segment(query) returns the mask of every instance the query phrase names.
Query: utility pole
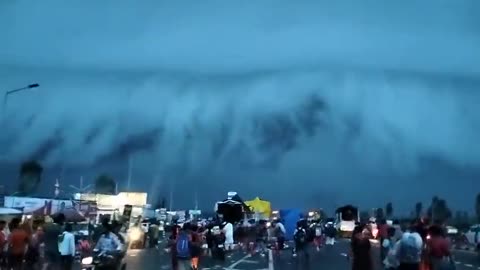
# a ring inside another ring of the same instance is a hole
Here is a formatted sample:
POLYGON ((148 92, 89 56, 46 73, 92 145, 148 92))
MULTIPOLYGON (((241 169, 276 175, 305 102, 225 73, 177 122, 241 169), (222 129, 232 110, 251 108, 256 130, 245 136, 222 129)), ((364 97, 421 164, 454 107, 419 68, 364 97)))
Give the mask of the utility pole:
POLYGON ((170 191, 169 206, 169 211, 172 211, 173 207, 173 183, 171 183, 170 186, 170 191))
POLYGON ((196 190, 194 196, 195 196, 194 200, 195 206, 195 210, 198 210, 198 193, 196 190))
POLYGON ((128 168, 127 185, 127 192, 130 192, 132 176, 132 158, 130 154, 128 156, 128 168))

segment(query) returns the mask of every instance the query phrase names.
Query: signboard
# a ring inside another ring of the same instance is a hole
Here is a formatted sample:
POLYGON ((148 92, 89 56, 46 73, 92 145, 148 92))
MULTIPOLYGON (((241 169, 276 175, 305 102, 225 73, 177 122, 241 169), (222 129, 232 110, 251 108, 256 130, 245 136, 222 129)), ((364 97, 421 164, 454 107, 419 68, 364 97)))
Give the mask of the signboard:
POLYGON ((189 214, 192 215, 201 215, 201 210, 189 210, 189 214))
POLYGON ((134 206, 126 204, 128 205, 124 205, 123 214, 124 218, 127 218, 125 219, 130 220, 132 213, 132 211, 133 207, 134 206))
POLYGON ((4 207, 22 209, 24 213, 31 213, 43 208, 47 205, 51 207, 50 212, 52 214, 61 211, 66 208, 74 207, 72 200, 62 200, 41 198, 27 197, 5 196, 4 203, 4 207))
POLYGON ((75 203, 75 207, 78 212, 82 213, 85 217, 94 218, 97 216, 97 203, 93 201, 76 201, 75 203))

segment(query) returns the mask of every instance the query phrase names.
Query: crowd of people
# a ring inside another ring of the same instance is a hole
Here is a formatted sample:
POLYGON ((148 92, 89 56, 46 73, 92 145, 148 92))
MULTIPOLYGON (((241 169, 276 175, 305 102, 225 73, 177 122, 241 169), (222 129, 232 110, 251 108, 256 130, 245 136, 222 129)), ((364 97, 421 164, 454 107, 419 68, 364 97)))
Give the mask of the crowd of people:
MULTIPOLYGON (((66 222, 66 217, 62 214, 58 214, 52 217, 47 216, 42 220, 36 220, 26 219, 22 222, 20 218, 13 218, 8 224, 4 221, 0 221, 0 270, 72 270, 76 258, 89 255, 95 250, 102 251, 119 250, 124 251, 123 247, 124 237, 121 236, 115 222, 104 221, 98 228, 98 235, 91 234, 92 237, 76 235, 73 231, 73 224, 66 222), (97 245, 92 247, 92 242, 97 245)), ((118 258, 121 258, 123 252, 119 252, 118 258)))
MULTIPOLYGON (((439 225, 433 225, 429 226, 424 222, 416 220, 407 227, 402 229, 398 222, 393 222, 393 226, 387 225, 385 221, 381 221, 379 227, 380 253, 380 259, 383 264, 385 269, 390 270, 445 270, 456 269, 450 251, 449 242, 446 236, 445 229, 439 225)), ((367 226, 360 224, 354 229, 351 244, 352 270, 370 270, 374 269, 374 258, 371 253, 371 247, 370 236, 367 232, 367 226)))
POLYGON ((4 221, 0 221, 0 269, 16 270, 25 269, 71 269, 76 251, 76 245, 75 238, 72 232, 72 224, 65 223, 65 216, 60 214, 52 218, 47 216, 42 224, 35 224, 30 218, 23 221, 18 218, 13 218, 8 224, 4 221))

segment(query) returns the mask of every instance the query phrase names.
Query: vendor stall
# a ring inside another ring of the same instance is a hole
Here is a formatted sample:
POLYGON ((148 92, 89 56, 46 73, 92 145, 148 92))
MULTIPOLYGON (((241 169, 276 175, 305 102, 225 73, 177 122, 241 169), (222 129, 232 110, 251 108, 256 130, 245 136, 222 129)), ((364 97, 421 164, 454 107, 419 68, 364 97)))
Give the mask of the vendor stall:
POLYGON ((250 201, 246 201, 245 203, 249 208, 251 211, 255 213, 256 219, 269 219, 272 213, 271 207, 271 203, 269 201, 263 200, 262 200, 258 197, 256 197, 256 198, 250 201))

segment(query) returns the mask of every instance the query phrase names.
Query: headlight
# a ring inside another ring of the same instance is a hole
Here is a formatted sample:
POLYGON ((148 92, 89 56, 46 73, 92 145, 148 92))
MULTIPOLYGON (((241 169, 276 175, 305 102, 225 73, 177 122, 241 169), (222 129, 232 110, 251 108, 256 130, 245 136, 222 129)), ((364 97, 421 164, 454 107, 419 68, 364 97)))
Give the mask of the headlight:
POLYGON ((431 238, 430 234, 429 236, 428 234, 426 237, 427 240, 430 240, 431 238))
POLYGON ((81 263, 84 265, 88 265, 92 264, 93 260, 93 257, 86 257, 82 259, 81 263))
POLYGON ((133 241, 137 241, 141 239, 142 237, 142 231, 139 229, 134 229, 130 231, 129 236, 130 240, 133 241))

